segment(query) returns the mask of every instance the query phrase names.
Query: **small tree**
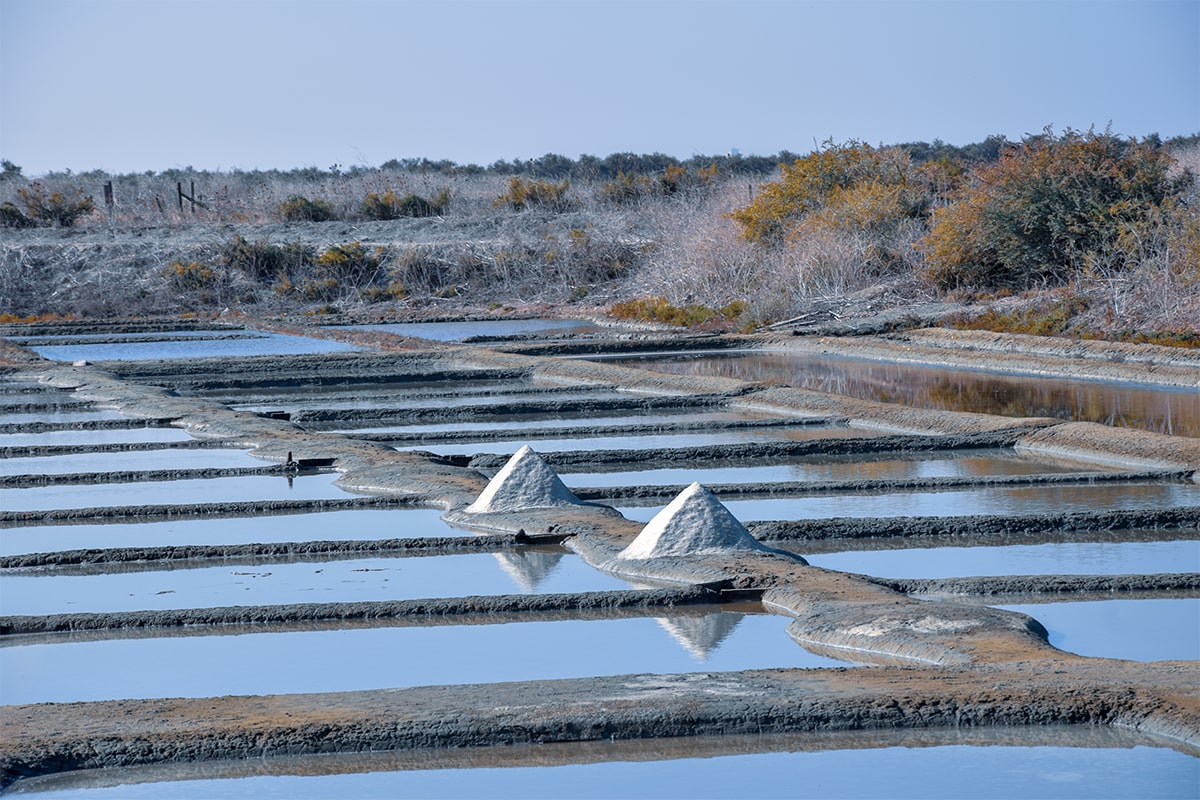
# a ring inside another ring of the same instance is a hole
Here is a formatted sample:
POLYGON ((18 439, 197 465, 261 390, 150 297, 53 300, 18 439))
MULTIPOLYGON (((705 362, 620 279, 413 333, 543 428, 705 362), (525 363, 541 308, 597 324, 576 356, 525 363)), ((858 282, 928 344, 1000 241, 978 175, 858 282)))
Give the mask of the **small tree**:
POLYGON ((16 190, 27 209, 28 217, 36 223, 64 227, 71 227, 75 221, 92 213, 96 209, 91 196, 83 196, 81 190, 77 190, 72 198, 60 192, 48 192, 41 183, 33 182, 28 188, 16 190))
POLYGON ((937 211, 930 234, 920 243, 928 261, 928 275, 939 287, 1027 288, 1039 283, 1063 284, 1084 269, 1089 262, 1118 243, 1125 231, 1141 228, 1169 200, 1180 195, 1192 179, 1188 173, 1170 178, 1171 157, 1162 149, 1104 133, 1068 131, 1057 137, 1048 128, 1042 135, 1030 137, 1004 151, 996 164, 978 166, 953 203, 937 211))

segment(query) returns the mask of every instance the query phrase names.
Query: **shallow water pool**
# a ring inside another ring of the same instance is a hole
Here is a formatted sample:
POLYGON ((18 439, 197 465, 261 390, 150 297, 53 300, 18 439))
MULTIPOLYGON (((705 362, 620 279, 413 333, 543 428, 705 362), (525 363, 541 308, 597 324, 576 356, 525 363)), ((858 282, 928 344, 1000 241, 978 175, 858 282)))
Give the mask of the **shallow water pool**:
POLYGON ((1142 661, 1173 660, 1200 660, 1200 598, 1140 599, 998 605, 994 607, 1025 613, 1041 622, 1049 632, 1049 642, 1060 650, 1084 656, 1142 661))
POLYGON ((546 333, 576 333, 601 329, 595 323, 579 320, 557 319, 498 319, 492 320, 437 322, 387 323, 347 326, 349 330, 375 330, 401 336, 422 338, 437 341, 460 341, 475 337, 502 337, 546 333))
POLYGON ((38 475, 127 471, 208 469, 269 466, 271 462, 251 456, 247 450, 228 448, 165 448, 150 450, 78 453, 55 456, 23 457, 0 459, 0 475, 38 475))
MULTIPOLYGON (((433 758, 418 768, 389 769, 390 759, 403 759, 405 754, 351 754, 254 761, 253 769, 218 763, 190 769, 193 775, 240 773, 240 777, 163 780, 174 771, 190 771, 186 766, 66 773, 16 784, 13 793, 38 792, 37 796, 52 799, 151 798, 388 798, 679 798, 683 800, 742 797, 777 798, 887 798, 891 800, 1053 798, 1064 800, 1106 800, 1194 798, 1200 775, 1200 759, 1163 747, 1115 744, 1095 746, 945 745, 848 747, 852 739, 828 749, 810 749, 807 739, 795 739, 791 749, 780 749, 769 735, 759 750, 750 744, 723 752, 684 742, 611 743, 611 753, 603 753, 600 743, 506 747, 513 754, 499 766, 439 768, 433 758), (564 762, 572 749, 587 753, 578 763, 564 762)), ((480 761, 491 764, 486 755, 472 754, 480 761)))
POLYGON ((324 511, 277 515, 63 525, 28 525, 0 529, 0 556, 94 548, 147 547, 189 545, 232 545, 253 543, 364 540, 417 537, 470 536, 469 532, 449 525, 441 519, 442 509, 403 508, 324 511))
POLYGON ((671 673, 779 667, 844 667, 848 664, 812 654, 792 642, 785 632, 788 618, 769 614, 716 611, 705 616, 521 622, 503 624, 360 628, 337 630, 120 639, 24 645, 0 642, 0 705, 109 699, 327 692, 394 687, 529 680, 636 673, 671 673))
POLYGON ((858 551, 808 554, 801 543, 788 543, 788 549, 801 553, 810 564, 824 568, 890 578, 940 578, 978 576, 1074 574, 1090 575, 1200 572, 1200 540, 1125 542, 1063 542, 1035 545, 956 547, 858 551))
POLYGON ((780 352, 755 352, 619 359, 616 363, 673 373, 730 377, 748 381, 766 381, 882 402, 897 403, 914 407, 983 413, 1014 417, 1046 416, 1145 429, 1175 435, 1200 437, 1200 395, 1195 389, 1152 387, 1104 382, 1008 375, 971 370, 780 352))
POLYGON ((514 550, 505 552, 286 562, 263 560, 213 566, 184 565, 171 569, 116 571, 90 575, 63 575, 48 571, 9 571, 2 576, 4 591, 0 598, 0 615, 44 615, 81 612, 110 612, 280 604, 382 601, 478 595, 602 591, 632 588, 623 580, 591 568, 576 555, 559 550, 514 550))
POLYGON ((709 446, 763 442, 800 441, 836 438, 855 438, 863 436, 862 432, 847 428, 827 428, 805 426, 797 429, 769 428, 692 433, 566 438, 539 438, 537 431, 530 431, 529 436, 518 440, 496 441, 484 438, 476 443, 436 443, 395 446, 397 450, 423 450, 442 455, 471 455, 480 453, 511 454, 527 444, 538 453, 607 450, 646 450, 709 446))
POLYGON ((20 511, 165 504, 182 504, 250 501, 344 498, 353 496, 334 485, 338 472, 299 476, 261 475, 145 482, 54 485, 25 488, 0 489, 0 507, 8 511, 20 511))
POLYGON ((962 451, 880 456, 872 454, 845 456, 799 457, 782 464, 640 470, 608 472, 571 473, 564 469, 560 474, 569 486, 588 487, 641 485, 687 485, 694 481, 704 484, 801 481, 901 480, 950 477, 972 477, 1064 473, 1096 469, 1095 465, 1035 459, 1009 451, 962 451))
MULTIPOLYGON (((1106 509, 1157 509, 1200 506, 1200 486, 1189 484, 1098 483, 1090 485, 1056 486, 1029 486, 956 490, 864 494, 721 501, 739 521, 785 520, 848 517, 957 516, 999 514, 1016 515, 1094 511, 1106 509)), ((647 522, 667 504, 660 501, 647 505, 622 504, 616 508, 629 519, 647 522)))
POLYGON ((170 442, 185 441, 192 438, 184 429, 169 427, 146 427, 144 428, 52 431, 39 433, 22 433, 0 434, 0 449, 12 447, 70 445, 100 445, 151 442, 170 442))
POLYGON ((185 336, 173 341, 139 341, 135 337, 120 343, 52 345, 36 345, 30 348, 48 359, 60 361, 88 360, 93 361, 121 360, 180 359, 273 355, 294 355, 357 351, 365 348, 339 341, 284 334, 250 331, 257 335, 240 338, 211 340, 185 336))

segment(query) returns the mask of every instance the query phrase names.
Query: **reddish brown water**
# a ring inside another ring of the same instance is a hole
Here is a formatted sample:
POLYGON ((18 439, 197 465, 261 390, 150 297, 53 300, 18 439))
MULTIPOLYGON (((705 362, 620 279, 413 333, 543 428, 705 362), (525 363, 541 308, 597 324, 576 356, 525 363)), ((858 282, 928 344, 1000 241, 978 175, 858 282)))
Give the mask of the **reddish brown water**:
POLYGON ((979 371, 783 353, 677 355, 622 359, 615 363, 680 374, 730 377, 748 381, 772 383, 921 408, 985 413, 1013 417, 1050 417, 1149 430, 1179 436, 1200 437, 1200 393, 1193 389, 1166 389, 1128 384, 1004 375, 979 371))

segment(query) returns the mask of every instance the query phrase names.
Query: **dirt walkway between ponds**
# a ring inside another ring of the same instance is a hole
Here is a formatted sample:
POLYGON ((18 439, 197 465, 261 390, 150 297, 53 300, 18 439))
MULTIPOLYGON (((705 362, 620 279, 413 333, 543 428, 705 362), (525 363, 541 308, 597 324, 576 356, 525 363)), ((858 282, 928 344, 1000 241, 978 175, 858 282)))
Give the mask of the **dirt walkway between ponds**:
POLYGON ((626 675, 577 679, 322 694, 116 701, 7 707, 0 723, 1 767, 6 783, 23 776, 110 766, 325 753, 720 735, 1016 725, 1113 725, 1195 743, 1200 714, 1195 698, 1196 666, 1183 661, 1146 665, 1066 658, 969 668, 857 668, 814 670, 770 670, 682 675, 626 675))
MULTIPOLYGON (((923 410, 726 379, 663 375, 610 365, 447 345, 421 351, 294 358, 221 359, 73 368, 27 359, 28 367, 6 373, 15 380, 39 379, 109 407, 143 417, 174 417, 191 435, 243 443, 267 459, 333 458, 347 489, 384 495, 380 502, 437 503, 451 522, 501 536, 555 537, 599 569, 627 577, 686 586, 708 585, 735 596, 762 595, 764 606, 791 619, 787 633, 807 648, 871 667, 630 676, 305 695, 111 701, 5 707, 0 715, 0 782, 67 769, 307 753, 700 735, 983 725, 1106 724, 1146 731, 1188 752, 1200 752, 1200 666, 1195 662, 1139 663, 1070 656, 1048 645, 1043 627, 1027 616, 949 599, 930 603, 859 575, 816 568, 783 551, 757 551, 634 560, 617 557, 643 527, 606 508, 585 506, 473 515, 464 511, 485 486, 484 459, 432 457, 342 435, 301 430, 293 423, 230 410, 213 401, 178 396, 162 386, 295 386, 353 382, 412 382, 465 376, 621 387, 644 395, 670 395, 669 403, 707 395, 727 405, 806 417, 849 418, 853 437, 776 444, 775 456, 807 453, 1015 446, 1149 469, 1200 471, 1200 441, 1091 425, 923 410), (862 436, 862 429, 909 432, 907 436, 862 436)), ((1196 509, 1171 509, 1161 512, 1044 516, 1031 520, 821 520, 808 528, 860 536, 980 533, 989 527, 1045 528, 1066 522, 1195 526, 1196 509)), ((704 457, 702 448, 650 452, 666 461, 704 457)), ((1151 361, 1137 367, 1155 375, 1186 368, 1151 361)), ((734 447, 712 449, 713 460, 748 454, 734 447)), ((554 456, 568 462, 611 457, 588 453, 554 456)), ((786 528, 755 526, 755 534, 785 535, 786 528)), ((626 452, 610 458, 647 462, 626 452)), ((854 354, 856 342, 843 343, 843 353, 854 354)))
POLYGON ((709 613, 716 611, 712 605, 721 601, 721 593, 715 590, 691 586, 681 589, 637 590, 616 590, 589 592, 474 596, 383 601, 244 606, 99 613, 69 613, 40 616, 0 616, 0 635, 8 636, 89 631, 115 631, 125 629, 164 629, 201 626, 249 625, 253 626, 332 621, 389 621, 393 624, 416 625, 447 624, 480 624, 480 620, 513 621, 515 614, 528 618, 545 619, 539 612, 568 612, 642 609, 647 616, 657 616, 678 606, 709 606, 709 613))

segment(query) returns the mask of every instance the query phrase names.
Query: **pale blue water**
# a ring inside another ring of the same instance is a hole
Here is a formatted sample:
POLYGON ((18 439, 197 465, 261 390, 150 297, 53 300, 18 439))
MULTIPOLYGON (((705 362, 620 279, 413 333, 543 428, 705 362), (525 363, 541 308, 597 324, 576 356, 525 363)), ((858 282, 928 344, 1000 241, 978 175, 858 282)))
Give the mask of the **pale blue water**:
POLYGON ((250 798, 284 798, 300 800, 323 798, 482 798, 529 800, 540 798, 697 800, 739 797, 910 800, 1009 800, 1013 798, 1071 800, 1194 800, 1200 783, 1200 760, 1167 748, 1146 746, 1098 748, 946 745, 942 746, 754 753, 668 760, 618 760, 579 764, 262 776, 130 784, 95 788, 68 788, 37 793, 46 800, 108 798, 191 800, 250 798))
POLYGON ((704 617, 670 615, 675 612, 664 608, 662 619, 569 620, 480 625, 452 625, 120 639, 17 645, 0 640, 0 705, 109 699, 329 692, 409 686, 496 682, 625 674, 739 670, 774 667, 845 667, 846 663, 812 654, 792 642, 785 631, 789 619, 777 615, 717 612, 704 617))
POLYGON ((82 453, 53 456, 25 457, 0 459, 0 475, 40 475, 78 473, 98 473, 118 471, 166 470, 183 470, 213 468, 258 467, 270 466, 272 462, 251 456, 247 450, 228 448, 164 448, 151 450, 82 453))
POLYGON ((271 355, 294 355, 357 351, 365 348, 338 341, 275 333, 255 332, 261 334, 252 338, 210 340, 183 338, 177 341, 138 341, 133 338, 126 342, 103 344, 39 345, 31 348, 47 359, 62 361, 88 360, 93 361, 116 360, 181 359, 271 355))
POLYGON ((589 487, 644 485, 688 485, 695 480, 707 485, 724 483, 810 481, 898 480, 950 477, 975 477, 1072 472, 1097 469, 1094 465, 1044 461, 1000 450, 973 452, 939 452, 908 456, 883 456, 874 454, 797 458, 789 463, 768 465, 677 468, 581 473, 560 470, 560 476, 568 486, 589 487))
POLYGON ((1084 656, 1142 661, 1173 660, 1200 660, 1200 598, 1146 599, 997 605, 997 608, 1017 611, 1034 617, 1048 629, 1050 644, 1062 650, 1084 656))
POLYGON ((224 564, 217 566, 182 565, 178 568, 88 575, 59 575, 48 572, 27 571, 0 573, 4 588, 0 596, 0 615, 43 615, 80 612, 108 612, 278 604, 381 601, 477 595, 602 591, 632 588, 627 582, 592 568, 575 555, 557 551, 514 550, 502 552, 410 557, 369 558, 291 563, 224 564))
POLYGON ((164 427, 148 427, 144 428, 101 430, 72 430, 37 433, 22 433, 0 434, 0 448, 24 446, 83 445, 153 442, 169 442, 184 441, 191 438, 187 431, 180 428, 164 427))
POLYGON ((1127 542, 1063 542, 1035 545, 986 546, 976 547, 944 547, 807 554, 801 543, 790 543, 789 549, 799 552, 814 566, 890 578, 937 578, 979 576, 1071 574, 1101 575, 1200 572, 1200 540, 1127 542))
POLYGON ((528 334, 576 332, 600 330, 595 323, 579 320, 543 319, 498 319, 477 321, 410 323, 389 323, 349 326, 353 330, 376 330, 401 336, 422 338, 437 341, 460 341, 473 337, 499 337, 528 334))
POLYGON ((297 476, 262 475, 124 483, 55 485, 26 488, 0 489, 0 508, 9 511, 42 510, 156 504, 189 504, 196 503, 343 498, 356 497, 334 485, 339 473, 323 473, 297 476))
POLYGON ((318 541, 365 540, 417 537, 468 536, 470 532, 447 525, 441 518, 444 510, 421 508, 392 508, 312 512, 282 515, 64 525, 28 525, 0 529, 0 556, 92 548, 140 547, 318 541))
POLYGON ((0 414, 0 424, 28 425, 34 422, 57 423, 73 423, 121 419, 126 418, 118 412, 103 409, 93 410, 78 410, 60 411, 53 407, 46 407, 35 411, 0 414))
MULTIPOLYGON (((980 489, 804 497, 722 501, 731 513, 743 522, 765 520, 785 520, 850 517, 949 516, 999 514, 1015 515, 1093 511, 1105 509, 1155 509, 1200 506, 1200 486, 1179 484, 1143 484, 1099 483, 1092 485, 1066 486, 1032 486, 980 489)), ((620 505, 616 508, 629 519, 647 522, 668 503, 662 502, 649 506, 620 505)))

